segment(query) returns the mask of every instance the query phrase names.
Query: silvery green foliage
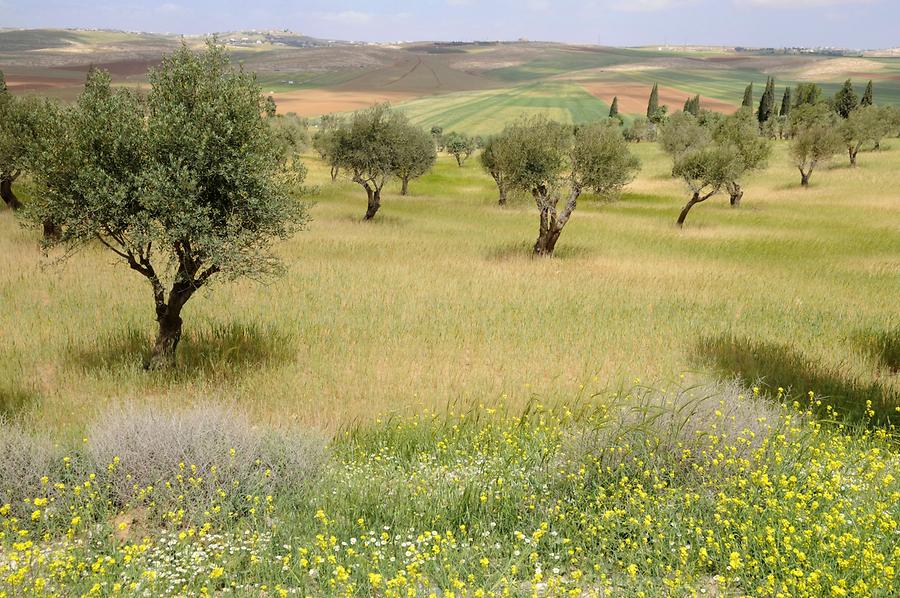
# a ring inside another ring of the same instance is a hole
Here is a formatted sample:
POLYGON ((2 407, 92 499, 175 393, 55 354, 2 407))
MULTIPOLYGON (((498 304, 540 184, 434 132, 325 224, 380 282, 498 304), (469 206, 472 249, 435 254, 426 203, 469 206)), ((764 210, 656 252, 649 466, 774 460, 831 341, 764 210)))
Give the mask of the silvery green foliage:
POLYGON ((301 165, 284 164, 271 127, 263 116, 263 101, 253 75, 232 68, 225 50, 211 41, 204 52, 195 53, 183 45, 149 73, 150 90, 145 97, 130 89, 113 89, 108 72, 91 70, 83 92, 74 105, 45 123, 35 161, 35 178, 43 189, 32 213, 38 221, 49 219, 62 227, 61 237, 47 242, 73 250, 96 239, 151 281, 157 308, 164 303, 167 277, 174 291, 191 294, 216 274, 226 278, 263 275, 279 271, 280 263, 270 249, 272 241, 288 237, 306 221, 306 210, 296 197, 305 172, 301 165))

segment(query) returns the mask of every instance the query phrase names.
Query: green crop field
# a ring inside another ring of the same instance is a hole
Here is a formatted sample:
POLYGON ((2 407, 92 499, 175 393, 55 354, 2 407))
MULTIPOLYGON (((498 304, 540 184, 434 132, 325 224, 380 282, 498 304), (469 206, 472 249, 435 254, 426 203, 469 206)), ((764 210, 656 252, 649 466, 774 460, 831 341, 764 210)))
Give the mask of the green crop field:
POLYGON ((460 92, 447 95, 435 96, 404 102, 398 106, 413 122, 427 128, 437 123, 447 131, 458 130, 473 135, 485 135, 499 132, 504 124, 514 120, 522 114, 545 114, 558 121, 569 123, 582 123, 605 118, 610 111, 607 105, 577 85, 557 82, 548 82, 522 85, 506 89, 471 92, 460 92))

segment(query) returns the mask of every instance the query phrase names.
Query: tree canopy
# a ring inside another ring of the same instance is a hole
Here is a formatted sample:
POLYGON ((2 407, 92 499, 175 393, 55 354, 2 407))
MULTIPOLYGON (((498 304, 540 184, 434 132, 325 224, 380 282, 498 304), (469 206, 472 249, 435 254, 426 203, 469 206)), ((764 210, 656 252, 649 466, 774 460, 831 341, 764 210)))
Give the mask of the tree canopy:
POLYGON ((443 139, 443 144, 446 151, 454 156, 460 168, 476 149, 476 143, 474 139, 464 134, 456 132, 449 132, 443 139))
POLYGON ((437 157, 435 145, 431 133, 406 122, 406 128, 398 135, 393 171, 401 182, 401 195, 407 195, 410 180, 417 178, 427 173, 435 164, 437 157))
POLYGON ((330 144, 329 162, 333 168, 342 170, 367 192, 367 208, 364 218, 370 221, 380 208, 383 186, 394 176, 408 181, 426 172, 434 162, 434 145, 430 137, 421 130, 411 125, 403 114, 390 108, 388 104, 380 104, 368 109, 356 112, 349 120, 335 128, 330 144), (414 155, 422 151, 426 155, 414 155))
POLYGON ((804 104, 793 109, 790 118, 793 138, 790 151, 792 160, 801 174, 801 185, 806 188, 809 184, 810 178, 817 166, 829 160, 842 149, 843 141, 835 121, 836 115, 826 104, 821 102, 816 104, 804 104))
POLYGON ((198 54, 183 45, 149 73, 150 89, 145 99, 130 89, 113 89, 107 72, 93 69, 77 102, 45 126, 33 173, 42 190, 31 214, 39 221, 49 218, 61 226, 60 237, 47 241, 48 247, 60 245, 71 251, 95 240, 147 279, 151 288, 159 330, 147 365, 160 368, 173 363, 182 328, 181 312, 188 300, 214 278, 260 277, 281 271, 281 262, 271 250, 272 241, 288 237, 306 221, 306 209, 296 198, 305 171, 299 163, 285 164, 271 127, 264 116, 265 104, 253 75, 233 69, 223 47, 211 42, 198 54))
POLYGON ((509 154, 506 159, 509 185, 531 193, 540 214, 539 234, 534 246, 534 253, 538 255, 552 255, 561 232, 569 220, 583 191, 589 189, 601 194, 614 194, 633 179, 640 166, 639 160, 631 154, 619 128, 610 122, 599 122, 573 128, 541 117, 523 119, 507 127, 503 134, 508 141, 509 154), (559 203, 564 194, 567 200, 560 210, 559 203))

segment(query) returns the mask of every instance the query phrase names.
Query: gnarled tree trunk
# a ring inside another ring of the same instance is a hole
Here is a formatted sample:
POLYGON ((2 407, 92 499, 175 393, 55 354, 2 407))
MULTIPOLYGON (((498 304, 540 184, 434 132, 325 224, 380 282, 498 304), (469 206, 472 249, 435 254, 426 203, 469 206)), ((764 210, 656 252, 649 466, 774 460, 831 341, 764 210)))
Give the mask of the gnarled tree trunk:
POLYGON ((800 170, 801 174, 801 187, 808 187, 812 171, 813 170, 805 171, 801 168, 800 170))
POLYGON ((730 197, 730 205, 734 208, 738 208, 742 199, 744 193, 742 188, 740 184, 735 182, 729 185, 728 189, 730 197))
POLYGON ((848 150, 850 161, 850 167, 857 167, 857 157, 860 150, 862 144, 855 146, 849 146, 848 150))
POLYGON ((409 177, 401 177, 401 193, 400 191, 401 196, 406 196, 408 193, 409 177))
POLYGON ((175 365, 176 350, 182 334, 182 321, 180 314, 168 309, 164 309, 162 314, 157 317, 158 327, 157 335, 146 367, 151 370, 169 369, 175 365))
POLYGON ((541 186, 531 191, 541 212, 539 234, 533 249, 535 255, 548 257, 552 256, 557 242, 565 225, 568 221, 577 204, 577 200, 581 192, 581 185, 574 184, 566 204, 562 211, 558 214, 556 209, 557 199, 548 195, 548 190, 541 186))
POLYGON ((683 227, 683 225, 689 212, 693 206, 700 202, 699 193, 695 192, 692 197, 689 201, 683 208, 678 218, 677 223, 678 227, 683 227))
POLYGON ((0 195, 8 207, 13 210, 18 210, 22 205, 13 191, 12 187, 15 177, 10 175, 4 175, 0 180, 0 195))
POLYGON ((689 212, 694 205, 705 201, 717 193, 719 189, 717 187, 705 195, 701 195, 701 191, 695 191, 689 201, 682 210, 677 221, 679 228, 683 227, 683 225, 689 212))
POLYGON ((496 171, 491 171, 491 175, 497 185, 499 193, 498 205, 503 206, 507 205, 507 186, 503 178, 501 173, 496 171))
POLYGON ((367 185, 366 189, 368 201, 367 208, 364 219, 367 220, 371 220, 376 214, 380 207, 380 190, 367 185))
POLYGON ((60 227, 50 219, 45 219, 42 224, 43 228, 43 235, 45 239, 49 241, 53 241, 58 240, 61 236, 62 232, 60 227))
POLYGON ((339 174, 340 169, 339 166, 332 166, 330 170, 330 173, 332 182, 336 181, 337 178, 339 174))

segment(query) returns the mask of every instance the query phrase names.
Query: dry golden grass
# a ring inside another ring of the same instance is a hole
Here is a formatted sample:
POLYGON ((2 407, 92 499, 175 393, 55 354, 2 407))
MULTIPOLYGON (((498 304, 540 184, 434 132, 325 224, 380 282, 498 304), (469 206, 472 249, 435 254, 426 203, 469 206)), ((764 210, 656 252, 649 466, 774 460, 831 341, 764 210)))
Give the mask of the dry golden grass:
POLYGON ((814 175, 812 188, 803 191, 781 145, 769 170, 747 181, 744 207, 734 211, 721 196, 695 208, 682 231, 673 226, 685 196, 679 183, 668 178, 669 163, 654 145, 635 145, 645 169, 618 203, 584 199, 560 240, 556 259, 534 260, 528 252, 537 228, 537 213, 524 197, 505 210, 496 207, 492 182, 471 159, 462 170, 444 156, 433 174, 412 183, 410 198, 400 198, 392 186, 376 221, 363 224, 364 193, 352 182, 329 183, 325 167, 309 156, 310 182, 320 185, 310 229, 279 248, 288 266, 287 276, 263 286, 248 282, 212 287, 187 304, 179 370, 170 375, 141 371, 141 357, 155 328, 148 285, 98 247, 87 248, 63 266, 46 267, 37 246, 37 231, 22 230, 8 211, 0 213, 0 392, 3 410, 55 428, 77 427, 99 408, 128 399, 178 404, 211 399, 239 401, 263 420, 297 421, 332 430, 383 413, 466 402, 523 404, 527 401, 586 400, 596 391, 634 382, 742 376, 748 382, 764 374, 770 383, 844 397, 842 405, 858 406, 871 398, 883 412, 896 400, 900 380, 873 339, 896 344, 898 273, 900 269, 900 197, 894 165, 900 155, 900 142, 882 152, 862 154, 857 171, 844 167, 842 159, 814 175))

